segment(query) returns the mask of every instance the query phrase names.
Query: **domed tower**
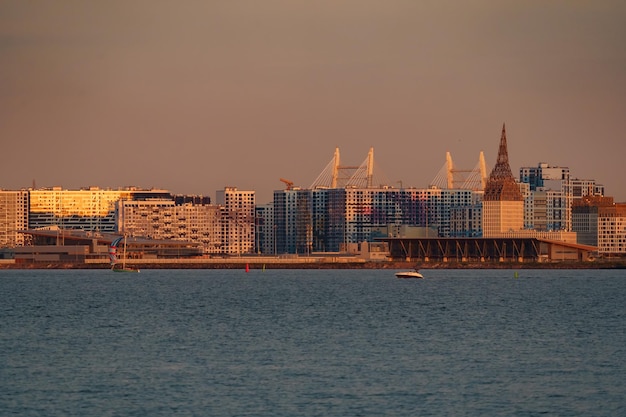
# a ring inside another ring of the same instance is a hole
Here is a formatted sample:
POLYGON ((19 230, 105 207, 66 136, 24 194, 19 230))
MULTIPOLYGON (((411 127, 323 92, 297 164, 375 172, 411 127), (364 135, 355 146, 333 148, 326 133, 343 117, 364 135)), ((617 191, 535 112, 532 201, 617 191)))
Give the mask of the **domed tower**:
POLYGON ((502 132, 496 164, 490 174, 485 187, 483 199, 483 237, 498 237, 505 233, 518 231, 523 229, 524 199, 519 187, 513 176, 509 163, 505 125, 503 124, 502 132))

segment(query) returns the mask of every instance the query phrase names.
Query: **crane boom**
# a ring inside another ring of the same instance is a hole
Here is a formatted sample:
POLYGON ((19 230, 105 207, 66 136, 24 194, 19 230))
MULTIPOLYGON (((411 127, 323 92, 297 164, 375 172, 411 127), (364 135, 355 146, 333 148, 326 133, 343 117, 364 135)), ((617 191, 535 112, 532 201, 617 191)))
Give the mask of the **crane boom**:
POLYGON ((289 180, 282 178, 280 178, 280 181, 286 184, 286 190, 291 190, 293 186, 293 182, 289 180))

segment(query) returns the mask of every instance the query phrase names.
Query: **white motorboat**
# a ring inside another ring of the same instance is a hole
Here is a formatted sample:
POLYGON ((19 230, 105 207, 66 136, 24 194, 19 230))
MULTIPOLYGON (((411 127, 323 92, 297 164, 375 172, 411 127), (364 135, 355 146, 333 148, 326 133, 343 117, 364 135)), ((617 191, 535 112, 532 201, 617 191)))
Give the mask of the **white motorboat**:
POLYGON ((413 278, 422 279, 424 278, 422 274, 417 269, 413 271, 406 271, 398 272, 394 275, 398 278, 413 278))

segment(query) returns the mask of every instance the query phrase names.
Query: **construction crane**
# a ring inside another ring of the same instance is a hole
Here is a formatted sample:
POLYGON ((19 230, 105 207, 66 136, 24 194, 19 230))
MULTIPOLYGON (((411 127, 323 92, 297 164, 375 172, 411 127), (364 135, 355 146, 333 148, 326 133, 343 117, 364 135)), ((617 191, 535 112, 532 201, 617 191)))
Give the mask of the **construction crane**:
POLYGON ((280 181, 286 184, 286 190, 291 190, 293 186, 293 182, 283 178, 280 178, 280 181))

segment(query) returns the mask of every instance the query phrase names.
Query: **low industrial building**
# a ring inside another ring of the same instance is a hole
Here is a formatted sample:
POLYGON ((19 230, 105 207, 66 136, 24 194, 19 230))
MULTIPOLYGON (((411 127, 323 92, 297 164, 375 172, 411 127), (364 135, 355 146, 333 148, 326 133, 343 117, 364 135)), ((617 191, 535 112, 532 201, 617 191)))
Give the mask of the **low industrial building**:
POLYGON ((590 261, 594 259, 593 253, 597 251, 597 247, 538 238, 390 238, 382 240, 388 243, 390 258, 395 261, 444 262, 444 263, 459 262, 529 262, 590 261))
MULTIPOLYGON (((0 252, 0 258, 13 259, 17 262, 69 262, 74 263, 107 262, 109 258, 108 247, 115 239, 121 236, 118 234, 47 228, 49 229, 26 230, 20 232, 28 236, 33 245, 5 249, 0 252)), ((126 237, 126 258, 130 260, 137 259, 173 259, 199 257, 203 254, 202 244, 192 242, 170 239, 159 240, 134 237, 126 237)))

